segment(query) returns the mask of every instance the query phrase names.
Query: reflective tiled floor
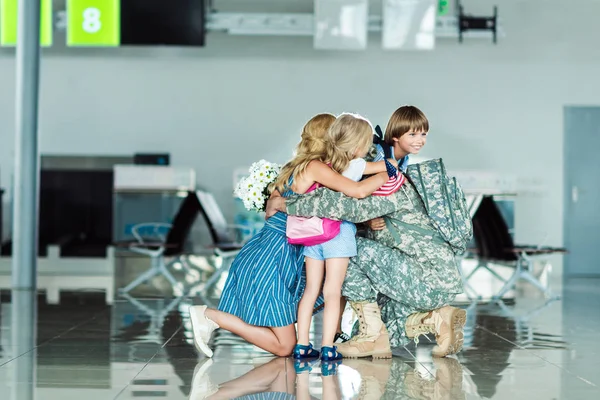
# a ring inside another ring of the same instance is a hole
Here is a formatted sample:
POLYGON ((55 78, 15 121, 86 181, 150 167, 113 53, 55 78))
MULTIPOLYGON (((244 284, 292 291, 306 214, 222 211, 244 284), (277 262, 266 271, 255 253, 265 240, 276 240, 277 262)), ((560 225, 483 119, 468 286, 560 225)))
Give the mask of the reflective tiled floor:
MULTIPOLYGON (((222 399, 241 398, 404 399, 600 399, 600 280, 579 280, 565 284, 562 300, 545 305, 543 299, 524 296, 517 298, 516 304, 502 307, 496 304, 470 306, 465 350, 455 358, 436 360, 429 355, 432 344, 424 343, 397 351, 393 360, 345 360, 335 374, 328 374, 317 362, 298 374, 292 360, 272 357, 226 332, 218 332, 214 339, 215 357, 209 360, 197 355, 191 343, 187 307, 198 299, 152 300, 121 299, 111 308, 96 302, 94 297, 64 298, 60 306, 36 304, 28 292, 3 292, 0 313, 0 391, 2 399, 26 400, 83 399, 222 399)), ((317 317, 315 335, 318 343, 319 321, 317 317)))

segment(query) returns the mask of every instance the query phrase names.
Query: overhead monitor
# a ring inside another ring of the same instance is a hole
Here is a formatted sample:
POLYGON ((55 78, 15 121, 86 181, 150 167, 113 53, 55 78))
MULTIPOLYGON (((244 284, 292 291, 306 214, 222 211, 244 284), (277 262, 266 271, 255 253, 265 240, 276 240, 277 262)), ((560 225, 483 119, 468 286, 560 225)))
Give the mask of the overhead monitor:
POLYGON ((314 48, 325 50, 363 50, 367 48, 368 26, 368 8, 369 4, 368 0, 315 0, 314 35, 314 48))
POLYGON ((433 50, 435 46, 436 13, 437 15, 439 5, 438 0, 383 0, 383 9, 382 44, 383 49, 408 50, 433 50))
POLYGON ((144 45, 205 46, 205 12, 206 6, 204 0, 121 0, 121 45, 144 45))

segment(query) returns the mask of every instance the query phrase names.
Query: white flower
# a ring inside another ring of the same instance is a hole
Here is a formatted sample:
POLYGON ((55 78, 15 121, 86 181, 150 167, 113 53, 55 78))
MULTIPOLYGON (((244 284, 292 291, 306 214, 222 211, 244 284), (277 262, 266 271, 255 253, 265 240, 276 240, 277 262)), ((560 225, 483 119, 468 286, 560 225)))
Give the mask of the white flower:
POLYGON ((252 164, 249 170, 249 176, 242 178, 234 190, 234 195, 242 200, 245 206, 248 210, 259 211, 263 211, 265 202, 269 195, 268 190, 269 185, 275 181, 281 169, 280 165, 268 162, 264 160, 261 160, 252 164))

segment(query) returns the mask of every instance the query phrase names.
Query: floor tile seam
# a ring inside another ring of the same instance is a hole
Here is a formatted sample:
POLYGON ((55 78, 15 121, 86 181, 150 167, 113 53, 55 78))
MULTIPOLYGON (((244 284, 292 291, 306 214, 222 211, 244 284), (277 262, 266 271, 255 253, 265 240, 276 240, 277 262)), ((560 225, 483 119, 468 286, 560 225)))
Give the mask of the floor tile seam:
POLYGON ((52 341, 73 330, 95 319, 104 312, 108 312, 105 310, 97 314, 96 314, 89 319, 82 322, 70 328, 47 340, 40 344, 33 347, 29 350, 14 357, 4 363, 0 364, 0 368, 13 361, 47 344, 52 341))
POLYGON ((565 368, 560 365, 550 361, 544 357, 512 341, 507 339, 500 335, 482 326, 478 325, 475 328, 479 328, 486 332, 487 332, 499 338, 532 355, 546 362, 551 365, 555 366, 557 368, 566 372, 587 384, 588 384, 594 387, 598 386, 594 383, 565 368))
POLYGON ((420 365, 429 373, 432 378, 435 378, 435 376, 431 370, 425 365, 419 361, 418 360, 415 354, 406 347, 404 347, 404 348, 408 354, 409 354, 413 357, 413 361, 420 365))
POLYGON ((131 384, 145 369, 156 357, 160 351, 164 349, 164 348, 173 338, 184 327, 180 326, 165 342, 155 353, 144 365, 138 372, 135 376, 130 379, 129 381, 113 399, 117 399, 131 384))

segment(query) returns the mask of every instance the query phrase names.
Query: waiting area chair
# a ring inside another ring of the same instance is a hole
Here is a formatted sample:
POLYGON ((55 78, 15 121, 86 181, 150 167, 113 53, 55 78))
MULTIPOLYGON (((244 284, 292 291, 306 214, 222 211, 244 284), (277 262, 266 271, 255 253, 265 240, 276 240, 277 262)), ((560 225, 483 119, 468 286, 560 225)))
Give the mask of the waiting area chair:
MULTIPOLYGON (((133 226, 131 231, 136 241, 125 244, 129 251, 150 257, 151 263, 150 268, 125 287, 120 289, 120 293, 127 293, 141 284, 156 276, 163 275, 169 282, 178 296, 184 292, 184 285, 176 280, 169 270, 172 265, 178 262, 182 262, 186 242, 192 227, 197 218, 198 212, 197 198, 191 193, 189 193, 181 204, 172 224, 153 222, 142 223, 133 226)), ((119 243, 119 247, 123 247, 124 243, 119 243)))
POLYGON ((256 227, 228 224, 218 204, 210 192, 200 190, 188 192, 175 217, 172 224, 151 222, 135 225, 132 230, 135 241, 125 245, 130 251, 150 257, 151 261, 151 267, 119 292, 127 293, 136 287, 156 276, 162 275, 169 281, 177 295, 187 293, 187 288, 172 275, 169 269, 173 264, 178 263, 187 268, 185 257, 187 255, 185 246, 192 228, 199 214, 203 216, 206 221, 212 240, 211 250, 222 261, 208 281, 202 286, 202 293, 206 294, 215 284, 242 248, 243 244, 237 237, 251 237, 256 231, 256 227))
POLYGON ((473 218, 473 229, 476 246, 474 252, 478 262, 476 268, 464 277, 465 289, 470 298, 475 291, 468 282, 478 270, 485 269, 496 278, 504 282, 503 287, 494 295, 492 299, 501 299, 509 291, 515 289, 518 281, 525 280, 538 289, 548 298, 553 297, 548 285, 544 285, 534 273, 534 263, 542 256, 547 256, 553 254, 565 253, 566 249, 562 248, 528 245, 515 245, 499 209, 491 196, 484 196, 473 218), (507 279, 502 278, 494 269, 493 264, 515 267, 514 273, 507 279))

